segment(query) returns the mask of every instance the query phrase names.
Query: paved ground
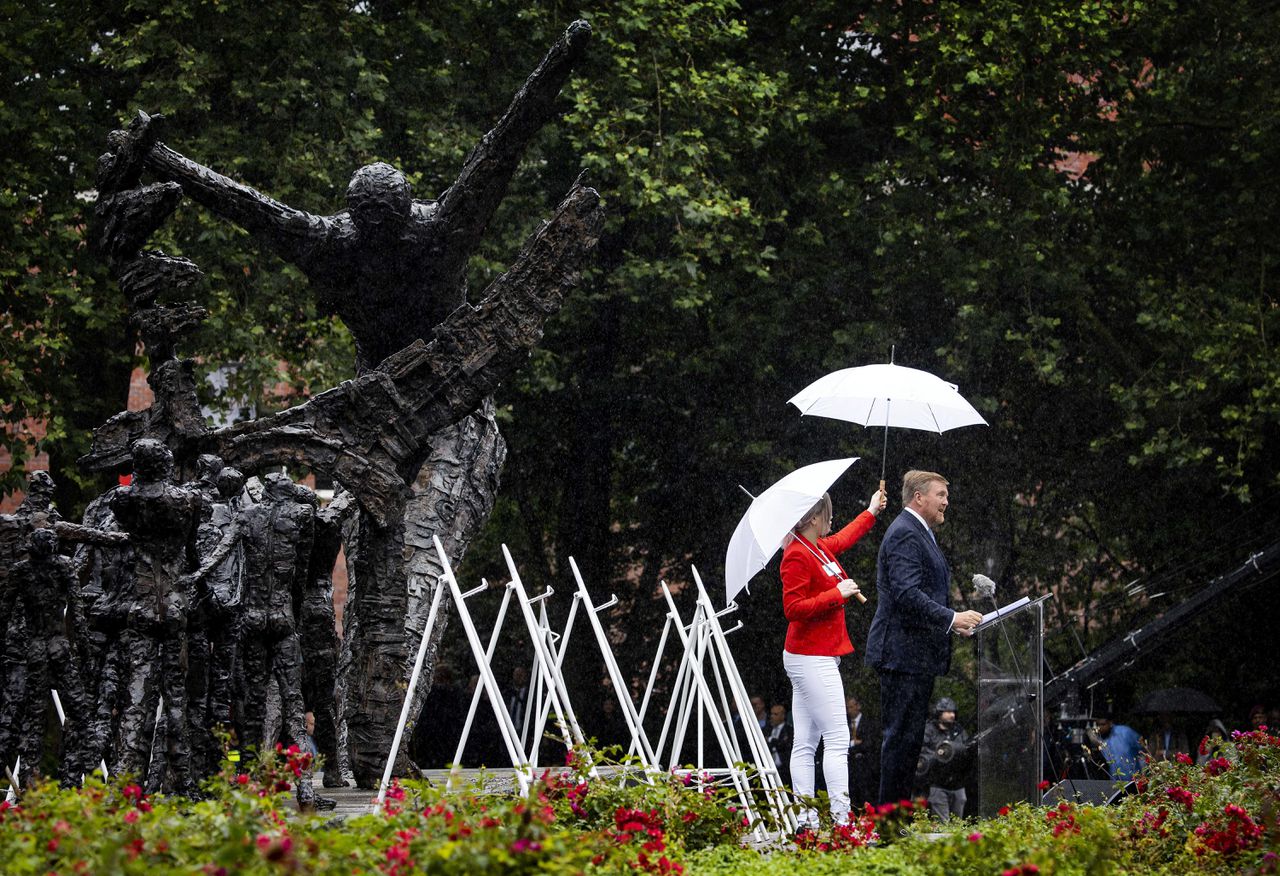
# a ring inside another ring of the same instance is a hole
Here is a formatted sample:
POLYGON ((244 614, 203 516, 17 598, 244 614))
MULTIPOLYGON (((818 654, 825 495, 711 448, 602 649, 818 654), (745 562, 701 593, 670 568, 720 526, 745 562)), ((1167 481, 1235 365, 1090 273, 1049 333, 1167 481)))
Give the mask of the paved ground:
MULTIPOLYGON (((377 791, 350 787, 344 788, 323 788, 318 777, 314 788, 318 795, 334 799, 338 807, 329 814, 335 817, 352 817, 374 811, 377 791)), ((492 793, 509 792, 517 788, 513 772, 508 769, 501 771, 487 771, 483 773, 485 790, 492 793)), ((457 772, 456 780, 462 787, 480 780, 482 773, 479 769, 464 769, 457 772)), ((450 774, 449 770, 424 770, 425 777, 434 784, 443 785, 449 780, 450 774)))

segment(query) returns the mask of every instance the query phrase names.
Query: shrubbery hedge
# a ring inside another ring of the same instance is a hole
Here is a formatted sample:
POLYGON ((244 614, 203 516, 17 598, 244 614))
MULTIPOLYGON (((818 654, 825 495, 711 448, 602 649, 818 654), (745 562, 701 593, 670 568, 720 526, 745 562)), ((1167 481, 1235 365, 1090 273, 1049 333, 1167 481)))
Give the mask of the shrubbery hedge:
POLYGON ((1236 735, 1220 755, 1199 766, 1189 758, 1149 766, 1137 792, 1117 805, 1102 807, 1062 803, 1050 808, 1016 805, 997 818, 938 826, 907 806, 867 813, 848 829, 760 850, 743 844, 749 828, 730 794, 686 776, 667 776, 652 784, 588 778, 584 765, 545 773, 526 798, 483 794, 474 789, 448 794, 418 782, 393 786, 381 812, 347 819, 296 815, 287 804, 291 782, 307 760, 287 751, 270 752, 244 774, 229 763, 207 786, 207 800, 149 797, 127 780, 66 791, 46 783, 27 790, 18 805, 0 804, 0 871, 6 874, 192 873, 441 874, 508 873, 703 873, 821 876, 825 874, 949 874, 1272 873, 1280 871, 1280 738, 1264 731, 1236 735))

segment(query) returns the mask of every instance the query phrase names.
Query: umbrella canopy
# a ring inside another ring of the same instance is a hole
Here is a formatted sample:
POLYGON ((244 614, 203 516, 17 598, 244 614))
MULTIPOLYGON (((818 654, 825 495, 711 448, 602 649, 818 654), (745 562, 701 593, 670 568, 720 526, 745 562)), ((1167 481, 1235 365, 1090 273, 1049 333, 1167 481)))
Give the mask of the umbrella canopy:
POLYGON ((891 364, 875 364, 836 371, 819 378, 789 400, 801 413, 851 421, 866 426, 889 426, 931 431, 939 433, 964 426, 986 424, 985 420, 960 394, 957 387, 928 372, 891 364))
POLYGON ((1139 714, 1213 714, 1221 711, 1217 703, 1205 693, 1195 689, 1183 687, 1175 687, 1151 691, 1144 697, 1134 711, 1139 714))
POLYGON ((786 475, 754 499, 733 533, 726 555, 726 599, 729 603, 746 587, 750 578, 766 566, 786 536, 805 513, 813 507, 830 487, 858 458, 854 457, 816 463, 798 469, 786 475))
MULTIPOLYGON (((882 426, 886 428, 885 447, 887 458, 887 433, 890 426, 943 433, 949 429, 988 423, 960 394, 957 387, 928 372, 891 364, 874 364, 835 371, 813 382, 788 400, 804 414, 845 420, 867 426, 882 426)), ((882 485, 885 470, 882 459, 882 485)))

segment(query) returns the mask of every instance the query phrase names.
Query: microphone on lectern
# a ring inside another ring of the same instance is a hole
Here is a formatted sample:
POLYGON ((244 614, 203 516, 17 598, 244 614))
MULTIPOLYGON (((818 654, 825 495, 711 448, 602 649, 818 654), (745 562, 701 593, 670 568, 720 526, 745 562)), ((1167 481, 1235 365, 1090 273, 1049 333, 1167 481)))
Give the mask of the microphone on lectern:
POLYGON ((979 573, 973 575, 972 580, 975 595, 981 597, 993 598, 996 590, 996 584, 992 579, 985 575, 979 573))

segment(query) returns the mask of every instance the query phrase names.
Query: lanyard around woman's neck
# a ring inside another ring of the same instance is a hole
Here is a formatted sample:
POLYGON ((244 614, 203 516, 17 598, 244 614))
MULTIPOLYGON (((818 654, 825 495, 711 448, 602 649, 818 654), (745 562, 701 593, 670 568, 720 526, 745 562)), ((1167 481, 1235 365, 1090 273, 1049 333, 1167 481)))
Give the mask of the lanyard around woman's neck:
POLYGON ((807 538, 798 533, 794 533, 797 539, 818 561, 828 576, 834 577, 838 574, 843 577, 845 572, 833 556, 828 556, 820 546, 810 544, 807 538))

